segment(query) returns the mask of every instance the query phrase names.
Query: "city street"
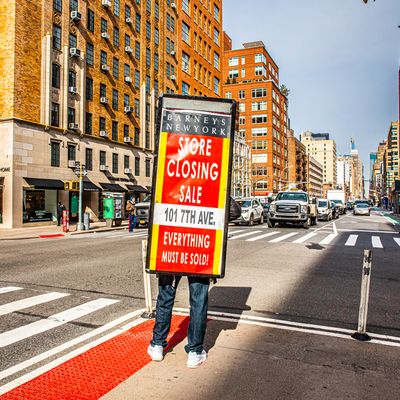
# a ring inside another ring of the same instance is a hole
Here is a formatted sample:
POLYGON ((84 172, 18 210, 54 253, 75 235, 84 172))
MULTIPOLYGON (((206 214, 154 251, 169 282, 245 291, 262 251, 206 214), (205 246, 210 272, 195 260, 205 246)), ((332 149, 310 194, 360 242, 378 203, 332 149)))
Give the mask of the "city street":
MULTIPOLYGON (((237 331, 246 345, 260 343, 264 356, 295 357, 301 366, 311 362, 303 353, 308 346, 320 349, 312 357, 312 363, 320 365, 321 376, 327 373, 323 369, 342 369, 375 380, 370 393, 380 393, 387 378, 400 391, 400 383, 395 372, 399 367, 400 323, 399 263, 400 239, 398 222, 374 210, 370 217, 347 214, 332 222, 322 222, 307 230, 295 226, 268 228, 267 224, 251 226, 231 226, 225 278, 212 285, 210 291, 210 310, 215 317, 231 312, 233 318, 248 318, 252 321, 271 323, 266 337, 265 328, 225 322, 223 328, 216 325, 218 319, 211 322, 206 342, 211 350, 210 362, 203 367, 206 375, 212 357, 218 358, 218 344, 227 333, 237 331), (356 330, 357 324, 363 253, 363 249, 373 249, 373 254, 368 326, 368 332, 392 337, 380 337, 384 344, 367 344, 341 339, 343 332, 356 330), (292 328, 304 328, 304 324, 312 325, 313 333, 294 334, 292 328), (266 348, 261 342, 267 338, 270 343, 266 348)), ((79 235, 58 239, 37 239, 13 241, 0 241, 0 387, 75 349, 136 318, 132 313, 145 307, 141 249, 148 230, 141 229, 131 233, 126 231, 79 235)), ((278 388, 285 382, 267 379, 260 384, 266 389, 281 393, 282 398, 296 398, 297 389, 289 390, 284 397, 278 388)), ((178 291, 175 307, 187 310, 188 298, 185 278, 178 291)), ((241 373, 250 380, 252 367, 248 364, 241 373)), ((152 276, 153 300, 156 296, 156 279, 152 276)), ((397 398, 395 390, 382 398, 397 398)), ((220 378, 229 381, 235 374, 230 373, 220 378)), ((239 361, 251 362, 243 353, 239 361)), ((139 373, 156 368, 151 364, 139 373)), ((292 364, 284 368, 296 368, 292 364)), ((162 393, 168 393, 168 386, 162 393)))

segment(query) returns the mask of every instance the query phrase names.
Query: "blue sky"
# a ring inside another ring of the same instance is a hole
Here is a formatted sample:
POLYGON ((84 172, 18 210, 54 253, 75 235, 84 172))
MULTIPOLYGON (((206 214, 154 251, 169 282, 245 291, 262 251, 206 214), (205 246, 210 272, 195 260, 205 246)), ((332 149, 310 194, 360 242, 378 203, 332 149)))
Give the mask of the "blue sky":
POLYGON ((350 148, 350 137, 354 137, 367 171, 369 162, 369 152, 376 150, 379 141, 387 135, 390 121, 397 119, 398 100, 397 93, 397 74, 400 56, 400 0, 377 0, 366 5, 362 0, 261 0, 224 0, 223 5, 223 28, 232 38, 234 48, 241 48, 243 42, 261 40, 280 68, 280 79, 291 91, 289 97, 289 111, 292 127, 298 136, 302 131, 329 132, 337 142, 338 154, 348 153, 350 148))

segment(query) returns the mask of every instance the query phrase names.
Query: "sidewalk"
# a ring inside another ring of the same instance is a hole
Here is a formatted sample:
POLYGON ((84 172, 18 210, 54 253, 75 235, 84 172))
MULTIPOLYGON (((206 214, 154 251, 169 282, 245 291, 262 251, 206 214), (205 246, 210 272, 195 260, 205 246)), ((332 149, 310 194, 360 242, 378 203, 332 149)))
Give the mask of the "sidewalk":
POLYGON ((61 237, 73 235, 85 234, 93 232, 102 232, 118 230, 123 230, 128 228, 128 221, 123 219, 121 226, 117 227, 112 227, 110 228, 106 226, 106 222, 96 222, 90 224, 90 230, 78 232, 76 224, 70 225, 70 232, 64 233, 61 226, 53 225, 45 226, 27 227, 11 229, 0 229, 0 240, 19 240, 41 238, 48 238, 61 237))

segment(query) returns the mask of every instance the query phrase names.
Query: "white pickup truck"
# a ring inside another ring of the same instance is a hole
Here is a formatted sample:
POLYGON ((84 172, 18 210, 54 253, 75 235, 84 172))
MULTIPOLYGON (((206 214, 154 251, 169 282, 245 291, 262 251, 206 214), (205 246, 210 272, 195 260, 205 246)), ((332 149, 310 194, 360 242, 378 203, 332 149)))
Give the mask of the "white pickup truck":
POLYGON ((273 227, 277 223, 284 225, 284 224, 289 223, 298 224, 307 229, 312 225, 317 225, 317 199, 313 199, 311 200, 306 192, 295 190, 297 191, 289 191, 279 192, 269 209, 268 222, 268 227, 273 227))

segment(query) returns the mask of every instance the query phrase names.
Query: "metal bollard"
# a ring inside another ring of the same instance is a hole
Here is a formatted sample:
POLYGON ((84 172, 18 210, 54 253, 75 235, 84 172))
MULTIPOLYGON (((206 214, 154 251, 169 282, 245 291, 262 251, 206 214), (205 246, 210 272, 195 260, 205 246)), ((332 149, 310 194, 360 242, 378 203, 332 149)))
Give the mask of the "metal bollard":
POLYGON ((358 323, 358 327, 357 332, 353 333, 352 338, 362 341, 368 341, 372 339, 366 332, 367 317, 368 311, 369 293, 371 272, 372 262, 372 250, 364 250, 363 266, 361 288, 361 297, 360 302, 358 323))
POLYGON ((141 318, 151 319, 155 317, 155 314, 153 310, 152 303, 151 286, 150 275, 146 271, 147 244, 147 240, 142 240, 142 249, 143 271, 144 289, 145 297, 146 311, 142 313, 141 318))

